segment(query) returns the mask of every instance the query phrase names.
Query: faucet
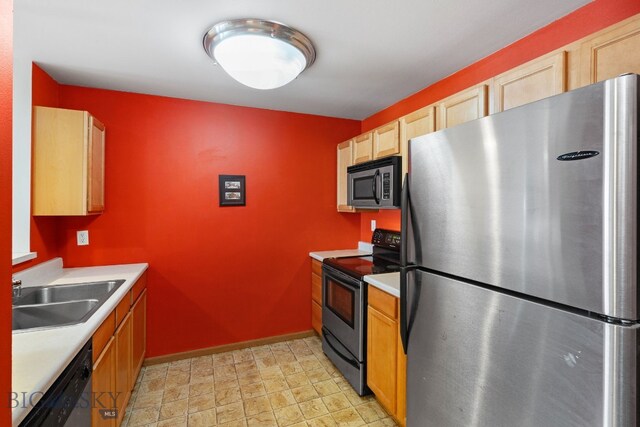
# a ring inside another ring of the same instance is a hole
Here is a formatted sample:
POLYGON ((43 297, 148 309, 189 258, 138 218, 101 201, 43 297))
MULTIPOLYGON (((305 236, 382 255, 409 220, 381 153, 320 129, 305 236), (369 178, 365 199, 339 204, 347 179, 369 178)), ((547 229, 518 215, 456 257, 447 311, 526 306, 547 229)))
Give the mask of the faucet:
POLYGON ((12 279, 12 298, 16 298, 21 296, 22 285, 22 281, 17 279, 12 279))

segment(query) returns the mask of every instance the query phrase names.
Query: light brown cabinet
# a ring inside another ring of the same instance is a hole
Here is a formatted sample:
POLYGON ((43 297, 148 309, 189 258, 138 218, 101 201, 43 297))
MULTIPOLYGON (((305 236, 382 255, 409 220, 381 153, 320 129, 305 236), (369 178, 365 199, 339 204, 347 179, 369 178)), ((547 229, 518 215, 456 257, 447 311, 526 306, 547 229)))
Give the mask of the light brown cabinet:
POLYGON ((397 298, 382 291, 372 286, 368 287, 367 342, 367 384, 371 389, 382 406, 402 425, 406 425, 406 357, 403 351, 399 333, 399 302, 397 298))
POLYGON ((500 75, 494 78, 492 83, 493 101, 492 112, 499 112, 565 92, 567 87, 567 76, 566 69, 567 55, 565 51, 560 51, 534 60, 500 75))
POLYGON ((436 123, 435 107, 429 106, 420 109, 399 119, 399 126, 402 162, 402 173, 403 177, 408 171, 408 149, 409 141, 413 138, 435 131, 436 123))
POLYGON ((99 357, 94 363, 92 377, 93 406, 92 407, 92 427, 114 427, 116 424, 116 419, 110 416, 115 414, 116 404, 113 399, 113 395, 103 392, 114 390, 116 381, 115 375, 116 371, 115 364, 115 340, 112 335, 105 345, 99 357))
POLYGON ((635 17, 611 28, 600 32, 582 43, 580 49, 580 78, 583 86, 618 76, 625 73, 640 73, 640 14, 635 17))
POLYGON ((313 259, 311 261, 312 265, 311 284, 311 294, 312 298, 311 303, 311 312, 312 328, 320 335, 322 335, 322 263, 317 260, 313 259))
POLYGON ((94 365, 92 381, 92 390, 94 396, 101 395, 100 404, 92 411, 92 426, 119 426, 122 421, 146 352, 146 271, 136 282, 94 334, 92 340, 93 345, 94 365), (115 418, 105 418, 103 411, 114 413, 115 418))
POLYGON ((373 160, 373 137, 372 132, 369 132, 358 136, 353 139, 353 164, 357 164, 372 160, 373 160))
POLYGON ((353 139, 338 145, 337 150, 337 208, 338 212, 355 212, 354 208, 348 205, 348 193, 347 168, 353 164, 353 139))
POLYGON ((104 209, 104 168, 105 128, 102 123, 86 111, 82 111, 44 107, 35 107, 33 113, 33 184, 32 188, 33 206, 33 215, 43 216, 64 215, 79 215, 100 214, 104 209))
POLYGON ((438 129, 444 129, 450 127, 486 116, 488 112, 487 103, 487 85, 482 84, 475 87, 465 90, 445 99, 438 104, 438 114, 439 118, 438 129))
POLYGON ((132 371, 131 367, 132 363, 132 354, 131 349, 132 345, 131 324, 131 314, 127 313, 121 324, 118 327, 114 335, 115 341, 115 346, 116 360, 115 367, 116 375, 115 388, 117 399, 116 407, 118 416, 117 424, 120 424, 124 416, 126 407, 131 395, 133 381, 131 377, 132 371))
POLYGON ((132 323, 132 378, 137 378, 140 372, 146 353, 146 303, 147 301, 146 290, 144 290, 131 309, 132 323))
POLYGON ((399 124, 397 120, 377 128, 372 132, 373 136, 373 159, 377 159, 394 155, 400 155, 401 150, 399 134, 399 124))

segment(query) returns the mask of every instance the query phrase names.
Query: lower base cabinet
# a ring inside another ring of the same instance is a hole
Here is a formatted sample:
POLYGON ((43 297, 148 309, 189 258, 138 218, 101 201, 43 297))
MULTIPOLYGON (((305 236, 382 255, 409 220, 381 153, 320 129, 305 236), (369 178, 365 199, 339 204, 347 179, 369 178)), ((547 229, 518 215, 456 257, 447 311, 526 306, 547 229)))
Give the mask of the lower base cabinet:
POLYGON ((93 335, 94 364, 92 378, 93 407, 92 412, 92 427, 116 427, 121 424, 146 352, 146 273, 144 273, 93 335))
POLYGON ((322 329, 322 263, 315 259, 312 259, 311 290, 312 299, 311 304, 311 315, 312 327, 320 336, 322 329))
POLYGON ((98 359, 94 363, 92 378, 92 390, 93 394, 92 401, 92 427, 114 427, 116 421, 113 417, 115 416, 116 403, 112 395, 101 391, 115 390, 116 386, 115 343, 115 339, 113 335, 107 343, 98 359))
POLYGON ((406 357, 403 350, 399 330, 399 299, 374 287, 369 286, 368 293, 367 336, 367 383, 379 402, 402 426, 406 426, 406 357))

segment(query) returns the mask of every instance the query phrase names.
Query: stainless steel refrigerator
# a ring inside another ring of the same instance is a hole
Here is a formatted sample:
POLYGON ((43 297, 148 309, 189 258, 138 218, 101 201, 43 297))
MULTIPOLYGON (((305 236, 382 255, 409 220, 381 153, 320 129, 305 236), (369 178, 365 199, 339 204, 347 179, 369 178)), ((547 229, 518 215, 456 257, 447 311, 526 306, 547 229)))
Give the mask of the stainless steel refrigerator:
POLYGON ((407 426, 636 426, 640 420, 638 400, 640 339, 638 277, 638 121, 639 75, 625 75, 414 139, 410 143, 410 170, 403 189, 402 208, 401 335, 408 355, 407 396, 407 426))

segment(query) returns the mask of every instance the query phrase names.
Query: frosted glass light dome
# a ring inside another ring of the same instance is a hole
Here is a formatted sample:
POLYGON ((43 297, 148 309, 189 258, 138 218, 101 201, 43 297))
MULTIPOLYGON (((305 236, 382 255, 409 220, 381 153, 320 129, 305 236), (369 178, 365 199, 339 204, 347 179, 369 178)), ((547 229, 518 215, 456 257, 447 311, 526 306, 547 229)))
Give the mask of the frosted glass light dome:
POLYGON ((208 54, 233 78, 244 85, 257 89, 274 89, 285 85, 293 80, 315 61, 315 50, 310 40, 300 32, 275 22, 251 19, 242 20, 226 21, 215 25, 204 37, 204 47, 208 54))

